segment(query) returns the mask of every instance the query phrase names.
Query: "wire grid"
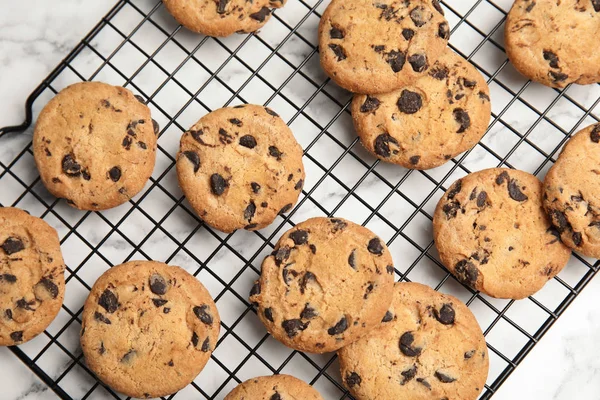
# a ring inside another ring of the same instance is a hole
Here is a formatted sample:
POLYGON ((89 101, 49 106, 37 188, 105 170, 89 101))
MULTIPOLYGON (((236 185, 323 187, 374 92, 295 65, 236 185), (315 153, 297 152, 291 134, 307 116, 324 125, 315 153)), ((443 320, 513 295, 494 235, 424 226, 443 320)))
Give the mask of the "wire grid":
POLYGON ((575 255, 562 273, 531 298, 517 302, 489 298, 459 284, 440 263, 431 238, 431 215, 446 187, 471 171, 498 166, 517 168, 543 176, 570 135, 598 119, 592 112, 600 101, 600 86, 574 87, 561 91, 530 84, 517 74, 505 58, 502 39, 504 18, 512 2, 508 0, 446 0, 443 5, 452 28, 451 48, 469 60, 487 77, 492 92, 493 118, 485 138, 473 149, 434 171, 411 171, 377 161, 358 146, 348 109, 351 96, 334 85, 319 68, 316 29, 327 0, 290 0, 259 33, 220 39, 197 36, 176 25, 158 0, 121 0, 32 94, 26 104, 27 117, 23 126, 0 129, 0 204, 21 207, 53 224, 59 232, 67 266, 67 286, 64 307, 48 330, 34 341, 10 349, 63 399, 124 398, 97 380, 85 364, 79 345, 81 307, 95 279, 108 267, 133 259, 153 259, 183 266, 201 280, 215 298, 222 320, 221 337, 208 365, 193 383, 170 398, 221 399, 239 382, 258 375, 288 372, 313 384, 326 399, 352 399, 341 384, 335 355, 309 355, 286 348, 267 335, 247 300, 247 292, 258 275, 263 257, 270 252, 281 233, 310 216, 336 215, 360 222, 385 238, 396 262, 396 279, 422 282, 466 301, 483 328, 490 352, 490 374, 481 398, 489 399, 598 270, 598 262, 575 255), (31 129, 24 135, 5 135, 10 131, 25 130, 47 100, 68 84, 84 80, 99 80, 122 85, 147 98, 155 119, 162 125, 155 174, 141 194, 122 207, 102 212, 79 212, 50 196, 41 183, 32 158, 31 129), (269 105, 286 119, 305 150, 306 184, 299 202, 291 212, 260 232, 240 231, 226 235, 207 226, 195 215, 177 187, 174 157, 182 131, 212 109, 247 102, 269 105))

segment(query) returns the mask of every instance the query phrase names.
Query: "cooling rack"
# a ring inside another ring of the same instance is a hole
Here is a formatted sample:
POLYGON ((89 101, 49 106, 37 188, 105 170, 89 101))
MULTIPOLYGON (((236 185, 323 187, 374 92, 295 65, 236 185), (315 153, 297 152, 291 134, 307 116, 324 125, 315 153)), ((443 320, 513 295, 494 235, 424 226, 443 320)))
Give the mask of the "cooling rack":
POLYGON ((290 0, 259 33, 220 39, 195 35, 177 25, 158 0, 120 0, 27 99, 25 123, 0 130, 0 205, 21 207, 46 220, 58 229, 67 266, 66 301, 56 320, 40 338, 10 350, 40 377, 61 399, 124 398, 97 380, 85 364, 78 344, 82 306, 95 279, 110 266, 134 259, 152 259, 182 266, 201 280, 216 300, 223 323, 218 346, 205 369, 191 385, 168 399, 222 399, 237 383, 258 375, 290 373, 314 385, 326 399, 353 399, 341 385, 335 354, 311 355, 289 350, 266 334, 246 297, 260 270, 261 261, 284 231, 308 217, 337 215, 361 223, 385 238, 396 262, 396 280, 418 281, 456 296, 468 304, 484 330, 490 353, 490 374, 481 398, 489 400, 599 269, 597 261, 574 255, 569 265, 534 296, 517 302, 489 298, 460 285, 440 263, 432 241, 432 213, 439 198, 454 180, 479 169, 501 166, 521 169, 543 177, 571 133, 598 120, 593 112, 600 100, 600 86, 572 86, 561 92, 525 81, 507 61, 503 46, 504 21, 512 0, 447 0, 442 3, 452 29, 451 48, 472 62, 489 81, 494 112, 487 134, 475 148, 434 171, 411 171, 377 161, 362 149, 354 133, 349 112, 350 95, 333 84, 320 69, 317 44, 317 23, 329 0, 290 0), (105 212, 81 212, 52 197, 42 185, 33 162, 30 124, 43 105, 64 86, 83 80, 97 80, 124 86, 145 98, 161 128, 156 167, 153 176, 142 193, 123 206, 105 212), (243 103, 269 104, 288 122, 303 148, 307 179, 298 205, 285 217, 281 217, 270 227, 258 232, 239 231, 228 235, 213 230, 196 217, 177 186, 174 158, 181 134, 204 114, 216 108, 243 103))

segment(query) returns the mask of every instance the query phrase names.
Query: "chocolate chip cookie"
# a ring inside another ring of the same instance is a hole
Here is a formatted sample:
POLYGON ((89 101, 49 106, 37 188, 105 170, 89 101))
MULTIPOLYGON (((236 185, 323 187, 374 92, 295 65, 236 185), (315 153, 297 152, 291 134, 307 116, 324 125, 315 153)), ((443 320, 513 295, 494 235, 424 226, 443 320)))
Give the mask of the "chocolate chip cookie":
POLYGON ((287 0, 163 0, 164 5, 177 21, 190 30, 210 36, 223 37, 236 33, 248 33, 256 31, 266 24, 270 18, 273 10, 284 6, 287 0))
POLYGON ((440 200, 435 211, 433 222, 435 243, 443 263, 463 284, 497 298, 521 299, 533 294, 542 288, 546 282, 560 272, 568 262, 571 252, 560 240, 560 236, 543 209, 543 185, 536 177, 523 171, 495 168, 472 173, 454 183, 440 200))
POLYGON ((0 208, 0 346, 18 345, 27 342, 45 330, 55 318, 63 303, 65 288, 64 272, 65 268, 57 232, 44 221, 16 208, 0 208))
POLYGON ((450 399, 473 400, 477 399, 486 381, 489 365, 486 343, 480 327, 470 310, 457 298, 439 293, 428 287, 417 283, 396 283, 393 289, 394 296, 392 304, 381 325, 367 336, 338 351, 343 382, 357 400, 392 399, 431 400, 450 399))
POLYGON ((518 71, 528 78, 547 86, 562 88, 571 83, 586 84, 600 82, 600 43, 597 39, 600 35, 600 0, 516 0, 507 17, 505 32, 506 51, 510 60, 518 71))
POLYGON ((575 134, 566 144, 553 167, 549 170, 544 182, 544 206, 551 219, 553 226, 557 229, 564 244, 587 256, 600 258, 600 194, 598 190, 600 182, 600 123, 588 127, 575 134))
POLYGON ((224 400, 292 400, 296 399, 309 400, 321 400, 323 399, 319 393, 308 384, 294 377, 287 375, 274 375, 254 378, 240 384, 227 395, 224 400))
POLYGON ((133 261, 109 269, 95 283, 85 303, 82 318, 81 345, 88 366, 101 380, 114 389, 129 396, 139 398, 151 398, 169 395, 181 389, 191 382, 202 370, 216 346, 220 327, 219 313, 209 293, 197 279, 181 268, 150 261, 133 261))
POLYGON ((322 17, 319 28, 319 43, 321 64, 324 70, 338 85, 352 92, 368 94, 386 93, 399 88, 426 74, 444 51, 450 35, 449 25, 437 0, 375 0, 332 0, 322 17))
POLYGON ((201 119, 182 136, 180 150, 177 159, 177 172, 180 185, 189 202, 203 220, 209 225, 224 232, 231 232, 237 229, 258 230, 272 223, 278 214, 284 214, 291 210, 302 190, 305 176, 302 160, 302 149, 283 120, 271 109, 255 105, 243 105, 214 111, 201 119))
POLYGON ((46 105, 39 116, 34 132, 33 143, 34 157, 42 180, 47 189, 56 197, 65 198, 71 206, 84 210, 100 210, 112 208, 127 201, 141 191, 151 175, 155 163, 157 142, 158 125, 152 120, 149 108, 127 89, 97 82, 81 82, 65 88, 46 105))
POLYGON ((354 124, 363 145, 367 150, 382 160, 413 169, 430 169, 444 164, 451 158, 473 147, 483 136, 490 120, 491 112, 489 89, 484 78, 470 63, 448 48, 424 76, 398 90, 378 95, 355 95, 351 107, 354 124))
POLYGON ((337 218, 313 218, 299 224, 281 237, 272 254, 263 261, 260 279, 254 284, 250 294, 250 301, 256 305, 259 317, 272 335, 287 346, 298 350, 319 353, 334 351, 353 342, 379 324, 386 312, 391 301, 394 269, 391 256, 384 242, 368 229, 349 221, 337 218))

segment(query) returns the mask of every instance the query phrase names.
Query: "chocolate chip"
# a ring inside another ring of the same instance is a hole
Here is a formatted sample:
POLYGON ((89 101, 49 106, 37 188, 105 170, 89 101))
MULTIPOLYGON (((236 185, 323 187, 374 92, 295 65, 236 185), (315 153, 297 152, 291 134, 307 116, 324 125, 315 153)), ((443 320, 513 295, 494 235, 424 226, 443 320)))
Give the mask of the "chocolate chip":
POLYGON ((551 68, 559 68, 559 59, 557 55, 553 52, 549 50, 543 50, 543 58, 547 61, 548 61, 551 68))
POLYGON ((404 28, 406 29, 403 29, 402 34, 405 40, 410 40, 414 37, 415 33, 414 30, 408 28, 404 28))
POLYGON ((455 381, 456 381, 456 379, 446 374, 439 371, 435 371, 435 376, 440 382, 445 383, 451 383, 455 381))
POLYGON ((302 245, 307 243, 308 239, 308 232, 304 230, 297 230, 291 233, 290 233, 289 237, 294 241, 295 245, 302 245))
MULTIPOLYGON (((285 284, 288 285, 292 280, 292 279, 297 277, 298 276, 298 272, 294 270, 289 268, 289 265, 286 265, 282 271, 282 276, 285 284)), ((304 293, 304 288, 301 288, 302 293, 304 293)))
POLYGON ((346 318, 347 317, 342 317, 339 322, 338 322, 332 327, 327 330, 328 334, 332 336, 341 334, 342 333, 346 331, 348 327, 348 322, 346 318))
POLYGON ((595 12, 600 12, 600 0, 592 0, 592 4, 595 12))
POLYGON ((477 197, 477 203, 476 203, 479 208, 484 207, 486 204, 487 198, 487 194, 485 191, 481 191, 477 197))
POLYGON ((230 0, 218 0, 217 9, 217 13, 219 14, 223 14, 226 12, 226 8, 227 4, 230 0))
POLYGON ((500 185, 506 181, 510 181, 510 177, 507 171, 503 171, 496 179, 495 181, 497 185, 500 185))
POLYGON ((117 298, 113 292, 106 288, 98 300, 98 304, 102 307, 109 313, 113 313, 117 310, 119 306, 117 298))
POLYGON ((6 309, 4 315, 5 313, 5 315, 8 320, 12 320, 13 316, 12 310, 10 309, 6 309))
POLYGON ((253 136, 249 135, 244 135, 246 136, 242 136, 239 140, 239 144, 244 147, 251 149, 255 148, 257 146, 257 142, 255 138, 253 136))
POLYGON ((210 341, 209 337, 206 337, 206 338, 202 344, 201 351, 206 353, 210 351, 210 341))
POLYGON ((120 361, 122 363, 128 363, 132 362, 135 357, 136 357, 137 353, 134 349, 130 350, 125 354, 123 356, 120 361))
POLYGON ((583 242, 582 235, 580 232, 573 232, 572 237, 572 239, 574 243, 577 247, 581 246, 582 242, 583 242))
POLYGON ((193 346, 196 347, 197 347, 199 340, 199 338, 195 331, 193 332, 191 340, 193 346))
POLYGON ((271 109, 267 107, 264 107, 264 108, 267 113, 268 114, 274 117, 280 117, 278 116, 280 115, 271 109))
POLYGON ((567 228, 570 228, 570 225, 564 213, 558 210, 550 210, 550 212, 549 212, 552 224, 555 226, 560 233, 564 232, 567 228))
POLYGON ((448 220, 455 218, 459 209, 461 208, 460 203, 459 203, 455 201, 450 203, 445 204, 442 208, 442 210, 445 214, 448 220))
POLYGON ((591 141, 595 143, 599 143, 600 141, 600 124, 596 124, 592 130, 590 134, 590 137, 591 141))
POLYGON ((375 139, 374 144, 374 150, 376 154, 382 157, 387 158, 391 156, 392 152, 390 148, 390 143, 396 146, 400 146, 399 145, 398 141, 393 137, 387 133, 385 133, 380 135, 375 139))
POLYGON ((81 173, 81 165, 75 161, 73 154, 68 154, 63 157, 62 162, 62 169, 65 174, 72 177, 78 177, 81 173))
POLYGON ((352 372, 346 376, 345 380, 348 387, 351 388, 355 386, 360 386, 362 381, 361 377, 355 372, 352 372))
POLYGON ((306 272, 305 272, 299 284, 300 290, 301 293, 304 294, 307 286, 309 282, 313 281, 316 282, 317 280, 316 276, 313 272, 308 271, 306 272))
POLYGON ((145 104, 146 104, 145 100, 142 96, 138 95, 134 95, 134 96, 140 103, 145 104))
POLYGON ((304 182, 301 178, 296 184, 294 188, 296 190, 301 190, 303 186, 304 182))
POLYGON ((276 250, 273 255, 274 255, 276 265, 280 266, 282 262, 286 261, 289 258, 291 250, 289 246, 283 246, 276 250))
POLYGON ((418 366, 414 365, 413 366, 401 372, 401 374, 403 378, 400 383, 401 385, 405 385, 407 383, 411 380, 415 378, 417 371, 417 367, 418 366))
POLYGON ((222 195, 227 187, 229 186, 227 181, 219 174, 215 173, 215 174, 211 175, 210 179, 211 189, 212 193, 218 196, 222 195))
POLYGON ((154 131, 155 135, 159 135, 158 134, 160 130, 160 127, 157 121, 153 119, 152 118, 153 129, 153 133, 154 131))
POLYGON ((297 336, 298 332, 307 329, 309 322, 304 323, 299 319, 294 319, 290 320, 286 320, 282 322, 282 327, 285 331, 289 338, 293 338, 293 337, 297 336))
POLYGON ((282 400, 282 399, 279 393, 275 392, 270 398, 269 400, 282 400))
POLYGON ((266 319, 272 322, 274 322, 273 314, 272 309, 273 308, 266 308, 264 311, 264 315, 266 319))
MULTIPOLYGON (((535 7, 536 3, 535 1, 532 1, 531 4, 528 5, 525 10, 529 13, 530 12, 531 12, 534 7, 535 7)), ((595 1, 597 0, 592 0, 595 1)))
POLYGON ((269 15, 271 14, 271 10, 270 9, 266 7, 262 7, 258 12, 251 14, 250 13, 250 18, 251 18, 260 22, 264 22, 269 15))
POLYGON ((431 390, 431 386, 425 378, 418 378, 415 380, 424 386, 428 389, 431 390))
POLYGON ((105 99, 101 100, 101 105, 106 108, 109 108, 111 105, 109 101, 105 99))
POLYGON ((394 319, 394 315, 389 311, 387 311, 382 320, 383 323, 389 322, 393 320, 394 319))
POLYGON ((471 350, 464 353, 464 359, 468 359, 472 358, 476 351, 477 350, 471 350))
POLYGON ((150 276, 149 281, 150 288, 151 292, 158 295, 165 295, 168 289, 166 280, 159 274, 155 273, 150 276))
POLYGON ((172 310, 168 307, 164 307, 163 309, 163 313, 166 314, 167 314, 172 310))
POLYGON ((116 167, 111 168, 108 173, 109 178, 114 182, 118 182, 120 180, 121 176, 121 170, 118 166, 114 166, 116 167))
POLYGON ((249 221, 254 217, 256 210, 256 206, 254 202, 252 201, 250 201, 244 212, 244 219, 249 221))
POLYGON ((476 283, 479 275, 479 271, 475 265, 467 260, 461 260, 455 265, 454 270, 455 274, 459 281, 469 286, 473 287, 476 283))
POLYGON ((341 45, 335 44, 329 44, 329 48, 333 51, 336 57, 338 62, 341 61, 345 60, 347 57, 345 51, 341 45))
POLYGON ((429 75, 436 79, 441 81, 447 78, 449 74, 449 72, 448 68, 444 66, 445 67, 435 67, 430 70, 429 75))
POLYGON ((312 253, 312 254, 316 254, 317 249, 315 245, 314 244, 310 244, 309 247, 312 253))
POLYGON ((110 319, 109 319, 99 312, 95 312, 94 315, 94 319, 105 324, 111 324, 111 323, 110 319))
POLYGON ((268 202, 262 202, 261 205, 261 207, 265 208, 268 207, 268 202))
POLYGON ((133 140, 130 136, 125 136, 122 142, 122 148, 123 146, 126 150, 130 150, 133 140))
POLYGON ((424 20, 424 15, 425 10, 423 6, 418 6, 413 9, 410 13, 410 17, 415 25, 415 26, 420 27, 426 24, 428 22, 424 20))
POLYGON ((412 68, 414 72, 422 72, 427 69, 427 59, 425 55, 421 54, 414 54, 414 55, 409 56, 408 61, 412 68))
POLYGON ((255 194, 259 193, 260 189, 261 189, 261 185, 255 182, 251 182, 251 186, 252 190, 255 194))
POLYGON ((196 315, 198 319, 206 325, 212 325, 213 321, 213 317, 210 314, 208 305, 203 305, 199 306, 195 306, 193 309, 194 314, 196 315))
POLYGON ((421 348, 415 347, 412 346, 414 341, 414 335, 410 332, 406 332, 400 337, 399 345, 401 352, 405 355, 409 357, 416 357, 420 355, 422 350, 421 348))
POLYGON ((569 78, 570 77, 566 74, 561 72, 549 71, 549 73, 552 78, 554 83, 557 83, 562 82, 569 78))
POLYGON ((276 146, 269 146, 268 150, 270 155, 280 161, 283 154, 276 146))
POLYGON ((432 4, 437 11, 442 15, 444 15, 444 11, 441 6, 438 0, 432 0, 432 4))
POLYGON ((415 92, 406 89, 402 91, 401 95, 398 100, 397 105, 398 109, 402 112, 408 114, 413 114, 419 111, 423 104, 421 95, 415 92))
POLYGON ((458 109, 454 109, 453 113, 454 119, 460 126, 458 130, 457 129, 457 133, 463 133, 470 127, 471 123, 470 117, 466 111, 460 108, 456 108, 458 109))
POLYGON ((192 164, 194 168, 193 169, 194 173, 198 172, 199 168, 200 168, 201 164, 199 155, 196 152, 192 151, 185 151, 183 154, 192 164))
POLYGON ((106 350, 106 349, 103 342, 101 342, 100 347, 98 350, 98 353, 101 355, 105 354, 106 350))
POLYGON ((450 31, 449 26, 447 22, 443 22, 439 24, 438 29, 438 36, 443 39, 447 41, 450 37, 450 31))
POLYGON ((293 206, 294 205, 290 203, 290 204, 285 205, 279 212, 278 214, 281 215, 288 213, 292 208, 293 206))
POLYGON ((370 253, 381 256, 383 254, 384 250, 383 244, 379 238, 375 237, 369 241, 367 248, 370 253))
POLYGON ((386 59, 387 63, 391 66, 392 71, 395 73, 400 72, 403 68, 406 61, 406 54, 400 51, 392 50, 387 54, 386 59))
POLYGON ((300 316, 301 319, 312 319, 318 316, 319 315, 317 311, 307 303, 306 303, 304 308, 301 313, 300 316))
POLYGON ((459 180, 454 183, 454 185, 448 190, 447 194, 447 198, 451 200, 461 191, 462 187, 462 182, 463 181, 459 180))
POLYGON ((229 122, 234 125, 239 127, 243 126, 243 125, 242 121, 236 118, 231 118, 233 119, 229 119, 229 122))
POLYGON ((376 97, 367 96, 366 100, 365 101, 361 106, 360 108, 360 112, 365 113, 373 112, 379 108, 381 103, 376 97))
POLYGON ((1 246, 4 251, 7 255, 11 255, 15 253, 19 252, 25 249, 25 246, 23 242, 20 238, 14 237, 8 237, 1 246))
POLYGON ((43 278, 35 285, 34 292, 36 299, 42 301, 50 298, 55 299, 58 297, 59 291, 58 286, 51 280, 47 278, 43 278))
POLYGON ((508 185, 508 189, 509 195, 513 200, 521 202, 528 200, 528 196, 525 195, 521 190, 518 183, 515 179, 511 179, 508 185))
POLYGON ((348 258, 348 264, 354 269, 356 269, 355 262, 356 264, 356 249, 353 249, 348 258))
POLYGON ((333 39, 343 39, 345 36, 345 34, 343 30, 337 27, 333 26, 332 27, 330 31, 330 38, 333 39))
POLYGON ((11 274, 6 273, 4 274, 0 274, 0 282, 6 282, 12 284, 16 283, 17 279, 17 277, 16 276, 11 274))
POLYGON ((168 304, 168 300, 162 299, 155 299, 157 298, 152 299, 152 301, 155 307, 158 307, 164 306, 167 302, 168 304))
POLYGON ((250 297, 258 295, 261 293, 261 286, 259 281, 255 281, 251 289, 250 293, 250 297))
POLYGON ((388 265, 387 267, 386 265, 386 272, 391 275, 393 275, 395 271, 394 272, 394 267, 392 265, 388 265))
POLYGON ((419 156, 411 156, 409 160, 412 165, 417 165, 419 162, 421 157, 419 156))
POLYGON ((23 340, 23 331, 15 331, 10 334, 11 339, 16 343, 18 342, 22 342, 23 340))
POLYGON ((455 320, 455 311, 450 304, 444 304, 440 310, 434 309, 434 314, 437 321, 444 325, 450 325, 454 324, 455 320))

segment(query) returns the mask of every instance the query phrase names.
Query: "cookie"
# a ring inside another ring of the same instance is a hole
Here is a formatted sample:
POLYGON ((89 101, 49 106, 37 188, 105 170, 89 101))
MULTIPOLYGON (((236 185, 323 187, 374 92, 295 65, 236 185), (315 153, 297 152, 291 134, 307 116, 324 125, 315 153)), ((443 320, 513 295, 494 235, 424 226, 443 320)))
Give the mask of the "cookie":
POLYGON ((152 173, 156 157, 158 125, 151 118, 150 109, 127 89, 98 82, 81 82, 65 88, 46 105, 38 118, 33 137, 34 158, 44 185, 56 197, 65 198, 71 206, 84 210, 100 210, 112 208, 126 202, 142 190, 152 173))
POLYGON ((0 208, 0 346, 10 346, 25 343, 44 331, 56 317, 62 305, 65 293, 64 264, 57 232, 44 221, 16 208, 0 208))
POLYGON ((588 127, 575 134, 566 144, 553 167, 549 170, 544 181, 544 206, 554 227, 557 229, 564 244, 586 256, 600 259, 600 195, 597 189, 600 184, 600 123, 588 127))
POLYGON ((438 203, 433 219, 434 239, 442 262, 463 284, 496 298, 520 299, 532 295, 542 288, 546 282, 560 272, 568 262, 571 251, 561 243, 557 230, 553 228, 543 208, 543 185, 535 176, 523 171, 498 168, 493 168, 469 174, 452 185, 438 203))
POLYGON ((430 400, 450 399, 476 400, 483 388, 488 374, 489 362, 486 343, 480 327, 470 310, 457 298, 439 293, 424 285, 416 283, 396 283, 393 289, 393 302, 381 325, 367 336, 342 349, 338 353, 343 383, 357 400, 392 399, 430 400))
POLYGON ((398 89, 420 77, 426 75, 446 47, 450 34, 449 25, 437 0, 382 0, 378 1, 366 0, 332 0, 322 17, 319 28, 319 43, 321 64, 324 70, 339 86, 356 93, 370 94, 385 93, 398 89))
POLYGON ((391 301, 394 271, 391 255, 384 242, 368 229, 349 221, 337 218, 312 218, 298 225, 284 234, 278 242, 272 254, 263 261, 260 279, 254 285, 250 294, 250 301, 256 305, 258 315, 270 334, 287 346, 298 350, 319 353, 334 351, 353 342, 378 325, 385 314, 391 301))
POLYGON ((272 376, 264 376, 251 379, 242 383, 235 388, 226 396, 224 400, 292 400, 296 399, 309 400, 321 400, 323 399, 319 393, 308 384, 292 376, 286 375, 276 375, 272 376))
POLYGON ((284 6, 287 0, 163 0, 165 7, 179 23, 192 31, 215 37, 225 37, 237 33, 248 33, 256 31, 266 24, 270 18, 273 10, 284 6))
POLYGON ((547 86, 562 88, 571 83, 586 84, 600 82, 600 45, 597 39, 600 35, 600 0, 516 0, 507 17, 505 31, 505 46, 508 57, 518 71, 526 77, 547 86))
POLYGON ((151 398, 169 395, 183 388, 197 376, 206 364, 217 343, 220 326, 219 315, 215 304, 209 293, 197 279, 181 268, 150 261, 133 261, 109 269, 96 281, 85 303, 82 317, 81 346, 88 366, 105 384, 128 396, 139 398, 151 398))
POLYGON ((448 48, 424 76, 398 90, 378 95, 355 95, 351 107, 354 124, 363 145, 370 152, 382 160, 413 169, 430 169, 444 164, 451 158, 473 147, 485 133, 491 116, 491 109, 489 89, 483 76, 467 61, 448 48))
POLYGON ((255 105, 243 105, 214 111, 201 119, 182 136, 180 148, 177 158, 177 170, 179 183, 190 204, 207 224, 224 232, 231 232, 237 229, 258 230, 272 223, 278 215, 290 211, 301 193, 305 177, 304 167, 302 161, 302 149, 283 120, 271 109, 255 105))

